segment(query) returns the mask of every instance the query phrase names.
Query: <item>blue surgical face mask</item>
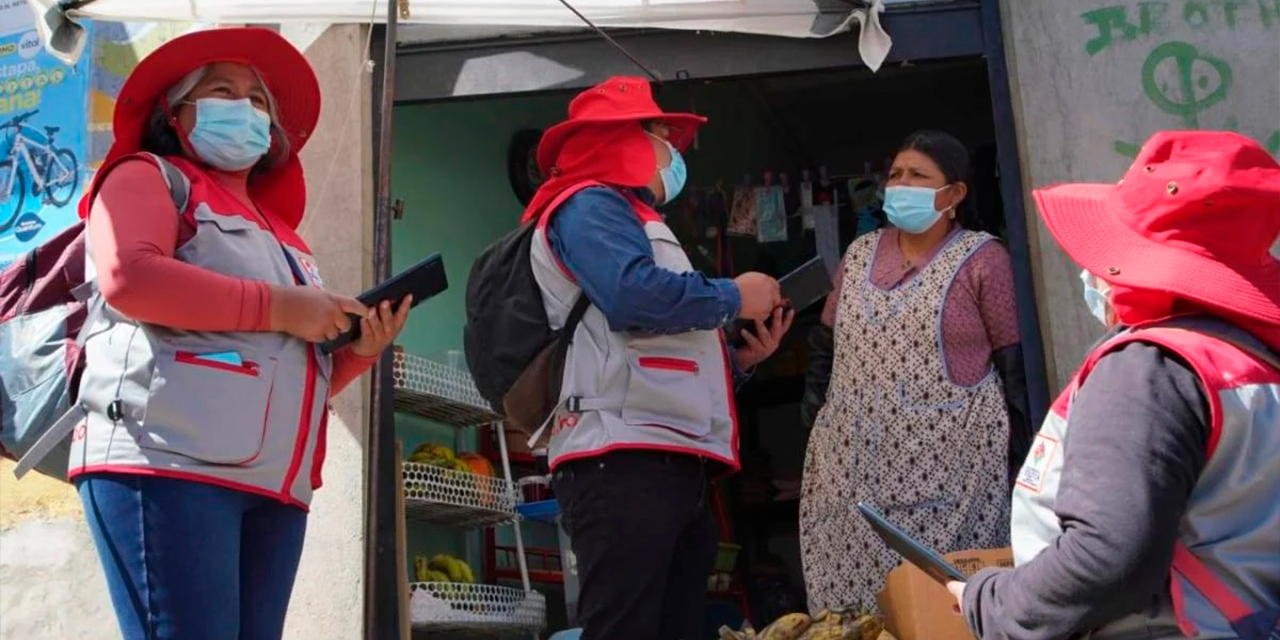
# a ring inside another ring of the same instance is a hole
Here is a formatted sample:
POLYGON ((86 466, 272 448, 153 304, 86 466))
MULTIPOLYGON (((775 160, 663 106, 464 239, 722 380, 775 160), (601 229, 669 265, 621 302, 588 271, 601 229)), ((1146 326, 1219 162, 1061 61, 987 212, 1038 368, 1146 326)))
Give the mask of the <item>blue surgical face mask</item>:
POLYGON ((886 188, 883 208, 890 223, 903 231, 913 234, 923 233, 933 226, 943 213, 935 208, 935 196, 941 191, 952 186, 948 185, 939 189, 924 187, 902 186, 891 186, 886 188))
POLYGON ((211 166, 226 171, 241 171, 251 167, 268 152, 271 143, 270 118, 266 113, 254 107, 248 99, 232 100, 213 98, 202 98, 195 102, 197 121, 187 136, 195 153, 211 166))
POLYGON ((1105 326, 1111 325, 1108 318, 1109 303, 1106 292, 1100 289, 1095 275, 1083 269, 1080 275, 1083 285, 1083 295, 1085 302, 1091 313, 1097 320, 1105 326))
POLYGON ((687 179, 687 168, 682 155, 670 142, 657 136, 649 134, 666 145, 670 154, 670 162, 668 166, 659 168, 659 173, 665 193, 665 198, 660 204, 668 204, 676 199, 684 187, 687 179))

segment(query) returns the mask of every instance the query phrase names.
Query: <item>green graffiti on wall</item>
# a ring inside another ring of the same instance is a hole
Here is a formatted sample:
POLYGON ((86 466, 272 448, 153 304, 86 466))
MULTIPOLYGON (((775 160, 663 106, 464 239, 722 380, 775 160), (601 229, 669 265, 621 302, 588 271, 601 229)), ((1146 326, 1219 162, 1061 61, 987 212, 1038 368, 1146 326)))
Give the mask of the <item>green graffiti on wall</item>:
POLYGON ((1166 35, 1171 25, 1185 25, 1195 31, 1233 31, 1240 25, 1253 23, 1269 30, 1280 29, 1280 0, 1185 0, 1180 3, 1162 0, 1139 1, 1134 7, 1123 5, 1108 6, 1084 12, 1081 16, 1085 23, 1097 31, 1085 43, 1085 50, 1091 57, 1117 44, 1166 35))
MULTIPOLYGON (((1119 44, 1165 35, 1173 27, 1194 32, 1221 31, 1225 37, 1239 26, 1252 26, 1272 30, 1280 29, 1280 0, 1143 0, 1130 5, 1107 6, 1085 12, 1080 16, 1089 28, 1084 46, 1087 55, 1094 56, 1119 44)), ((1204 127, 1240 132, 1239 122, 1234 115, 1227 115, 1220 121, 1204 121, 1208 111, 1229 102, 1235 79, 1232 65, 1226 60, 1187 42, 1175 40, 1158 43, 1149 53, 1142 63, 1139 84, 1146 98, 1161 111, 1177 118, 1181 128, 1196 129, 1204 127)), ((1280 156, 1280 130, 1272 130, 1273 122, 1261 132, 1253 131, 1271 154, 1280 156)), ((1141 146, 1129 141, 1115 140, 1112 148, 1120 155, 1134 157, 1141 146)))
MULTIPOLYGON (((1182 128, 1196 129, 1201 127, 1201 113, 1227 100, 1234 83, 1234 74, 1231 66, 1227 61, 1206 53, 1186 42, 1172 41, 1157 45, 1142 63, 1141 84, 1144 94, 1158 109, 1181 119, 1182 128)), ((1113 141, 1113 149, 1120 155, 1132 158, 1139 152, 1140 146, 1129 141, 1113 141)), ((1262 142, 1272 155, 1280 156, 1280 130, 1275 130, 1262 142)), ((1239 132, 1239 121, 1233 116, 1229 116, 1215 128, 1239 132)))
POLYGON ((1184 42, 1174 41, 1158 45, 1145 60, 1142 70, 1142 86, 1147 97, 1162 111, 1182 118, 1185 128, 1199 128, 1199 114, 1224 100, 1232 87, 1233 79, 1232 67, 1226 61, 1203 53, 1194 46, 1184 42))

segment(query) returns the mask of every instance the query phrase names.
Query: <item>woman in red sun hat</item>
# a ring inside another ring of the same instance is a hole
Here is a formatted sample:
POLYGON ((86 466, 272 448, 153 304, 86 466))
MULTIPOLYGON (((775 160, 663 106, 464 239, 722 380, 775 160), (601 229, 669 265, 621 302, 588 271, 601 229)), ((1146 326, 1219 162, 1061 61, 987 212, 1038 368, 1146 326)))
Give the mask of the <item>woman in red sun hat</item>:
POLYGON ((1113 185, 1064 185, 1034 193, 1046 226, 1083 271, 1085 303, 1110 332, 1091 352, 1045 421, 1018 477, 1013 499, 1012 538, 1016 569, 984 569, 966 583, 949 583, 973 632, 980 639, 1121 638, 1273 639, 1280 637, 1280 344, 1280 261, 1269 251, 1280 235, 1280 165, 1255 142, 1231 132, 1164 132, 1149 140, 1122 181, 1113 185))
POLYGON ((205 31, 173 39, 142 61, 121 88, 113 121, 114 144, 80 207, 88 222, 88 274, 96 292, 86 324, 86 366, 78 395, 87 417, 73 433, 69 475, 80 493, 125 640, 274 640, 280 638, 304 538, 308 503, 321 482, 329 398, 365 371, 403 327, 409 305, 369 310, 354 299, 325 292, 312 252, 295 231, 305 208, 305 184, 297 155, 316 124, 321 91, 306 59, 277 33, 256 27, 205 31), (314 345, 349 329, 348 313, 361 316, 362 338, 330 357, 314 345))

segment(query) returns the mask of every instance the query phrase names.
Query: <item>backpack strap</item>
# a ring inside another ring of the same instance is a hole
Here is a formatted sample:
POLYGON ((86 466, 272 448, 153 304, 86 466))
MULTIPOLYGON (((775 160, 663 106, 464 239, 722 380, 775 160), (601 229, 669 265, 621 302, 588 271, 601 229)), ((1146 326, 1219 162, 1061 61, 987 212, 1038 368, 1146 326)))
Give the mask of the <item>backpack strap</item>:
MULTIPOLYGON (((14 474, 17 478, 21 478, 61 444, 74 430, 86 414, 82 406, 73 406, 54 422, 32 445, 16 464, 14 474)), ((179 216, 183 215, 190 203, 190 181, 185 174, 172 163, 155 154, 144 153, 159 169, 179 216)), ((105 304, 105 299, 99 292, 95 282, 89 281, 82 284, 72 292, 76 299, 87 302, 86 316, 75 340, 76 348, 83 349, 92 329, 101 317, 105 304)))
POLYGON ((572 342, 572 337, 578 325, 591 305, 591 302, 585 293, 580 293, 568 316, 559 336, 559 340, 565 348, 572 342))
POLYGON ((172 201, 180 215, 184 214, 189 204, 190 194, 190 180, 181 170, 172 163, 160 156, 152 153, 143 152, 141 155, 148 157, 160 170, 163 179, 170 193, 172 201))
MULTIPOLYGON (((190 203, 190 180, 179 168, 159 155, 143 152, 142 154, 152 160, 160 170, 163 179, 170 194, 172 201, 179 216, 183 216, 190 203)), ((83 284, 78 290, 73 292, 77 299, 87 300, 88 308, 87 315, 76 340, 77 345, 82 347, 87 339, 91 328, 100 317, 105 301, 99 294, 95 283, 91 281, 83 284)))
POLYGON ((59 446, 74 430, 86 414, 81 406, 74 406, 69 409, 50 426, 32 445, 16 464, 13 472, 15 477, 20 479, 59 446))
MULTIPOLYGON (((190 203, 190 180, 179 168, 159 155, 145 152, 139 154, 146 156, 159 168, 176 210, 180 217, 184 214, 190 203)), ((95 282, 90 281, 83 284, 73 293, 78 300, 87 300, 88 309, 86 318, 76 339, 77 346, 83 347, 91 328, 100 317, 106 301, 98 292, 95 282)))
MULTIPOLYGON (((578 297, 556 339, 556 358, 562 362, 566 356, 575 332, 591 303, 584 291, 578 297)), ((527 442, 529 447, 534 447, 541 439, 546 429, 550 424, 560 408, 568 406, 571 413, 578 413, 606 408, 606 403, 599 400, 576 397, 569 397, 560 402, 546 417, 540 426, 530 436, 527 442)))

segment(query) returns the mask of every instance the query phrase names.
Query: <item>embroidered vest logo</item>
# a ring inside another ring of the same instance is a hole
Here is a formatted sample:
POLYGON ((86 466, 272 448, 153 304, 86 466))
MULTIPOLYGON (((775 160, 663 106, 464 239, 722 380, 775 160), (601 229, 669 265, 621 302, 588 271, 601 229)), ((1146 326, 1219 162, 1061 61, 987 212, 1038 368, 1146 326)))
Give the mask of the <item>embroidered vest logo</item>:
POLYGON ((324 284, 320 274, 319 269, 315 262, 305 257, 298 257, 297 260, 305 273, 310 283, 317 287, 323 288, 324 284))
POLYGON ((1017 479, 1017 484, 1037 493, 1041 491, 1044 478, 1058 446, 1058 441, 1042 433, 1037 435, 1031 454, 1022 468, 1017 479))
POLYGON ((555 425, 552 430, 552 437, 563 431, 574 428, 577 426, 579 419, 578 414, 568 413, 558 418, 555 425))

